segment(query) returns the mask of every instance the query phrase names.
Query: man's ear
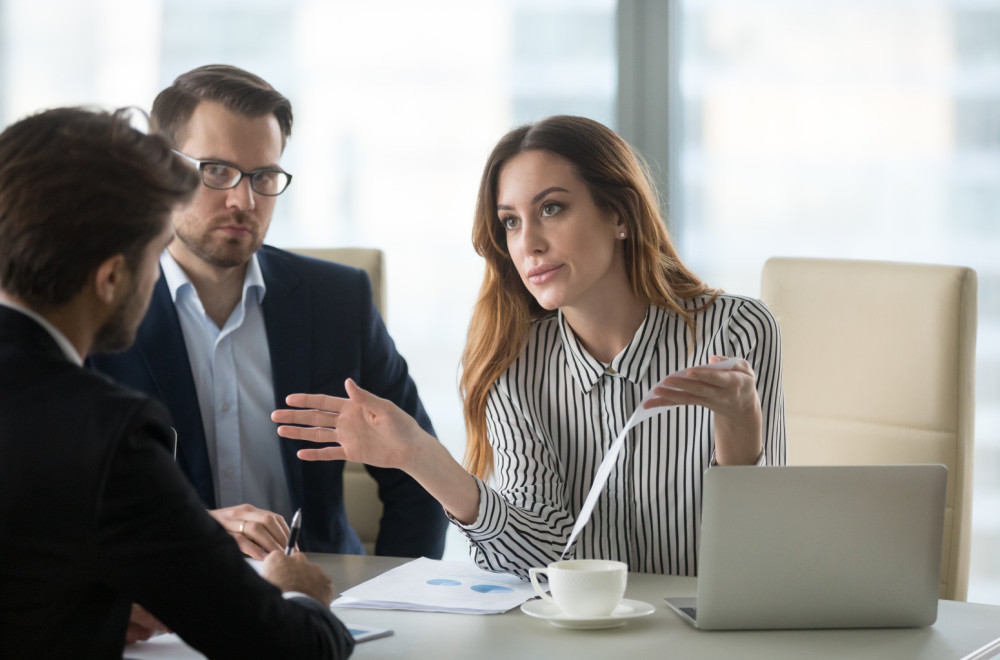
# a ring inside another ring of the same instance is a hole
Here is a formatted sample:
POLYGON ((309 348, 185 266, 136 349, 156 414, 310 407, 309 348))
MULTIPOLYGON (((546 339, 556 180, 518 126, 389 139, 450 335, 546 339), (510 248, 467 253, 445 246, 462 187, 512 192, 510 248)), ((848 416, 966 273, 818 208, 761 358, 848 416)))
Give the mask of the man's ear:
POLYGON ((97 268, 94 275, 94 291, 98 299, 109 305, 124 293, 129 284, 130 271, 126 262, 124 255, 118 254, 103 261, 97 268))

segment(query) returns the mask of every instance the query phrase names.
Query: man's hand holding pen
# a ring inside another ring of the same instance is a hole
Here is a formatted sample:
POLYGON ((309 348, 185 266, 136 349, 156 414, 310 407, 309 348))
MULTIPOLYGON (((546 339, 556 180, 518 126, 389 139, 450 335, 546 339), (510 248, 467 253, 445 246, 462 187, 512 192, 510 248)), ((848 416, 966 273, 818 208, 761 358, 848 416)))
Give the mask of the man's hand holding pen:
POLYGON ((301 592, 327 605, 333 600, 333 582, 324 575, 319 567, 308 562, 304 554, 295 552, 296 544, 302 524, 301 510, 297 510, 293 517, 284 552, 272 551, 264 561, 262 575, 285 592, 301 592))
POLYGON ((318 565, 309 563, 303 553, 295 553, 291 555, 286 555, 280 551, 270 553, 264 561, 262 574, 265 579, 279 587, 284 592, 299 592, 307 595, 326 605, 332 602, 334 593, 332 581, 324 574, 318 565))

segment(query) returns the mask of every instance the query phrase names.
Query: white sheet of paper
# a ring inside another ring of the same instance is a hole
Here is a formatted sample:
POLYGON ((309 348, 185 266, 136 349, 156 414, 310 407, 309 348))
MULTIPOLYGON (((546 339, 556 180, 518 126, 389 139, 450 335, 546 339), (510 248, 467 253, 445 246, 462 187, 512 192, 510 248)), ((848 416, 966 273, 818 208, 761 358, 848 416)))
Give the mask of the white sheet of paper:
POLYGON ((189 646, 175 633, 157 635, 146 641, 126 646, 124 650, 123 660, 204 660, 205 656, 189 646))
MULTIPOLYGON (((655 384, 645 395, 610 448, 597 471, 591 488, 582 506, 561 557, 564 558, 579 534, 589 521, 597 500, 605 485, 616 462, 629 430, 647 419, 676 406, 658 406, 647 409, 643 404, 654 396, 655 384)), ((722 361, 698 366, 708 368, 724 370, 732 369, 737 364, 738 358, 729 358, 722 361)), ((693 367, 686 367, 681 372, 693 367)), ((679 373, 675 372, 666 377, 679 373)))
POLYGON ((473 614, 489 614, 505 612, 535 596, 532 586, 513 575, 484 571, 470 561, 445 561, 419 558, 388 571, 348 590, 332 603, 332 607, 349 607, 427 611, 473 614))

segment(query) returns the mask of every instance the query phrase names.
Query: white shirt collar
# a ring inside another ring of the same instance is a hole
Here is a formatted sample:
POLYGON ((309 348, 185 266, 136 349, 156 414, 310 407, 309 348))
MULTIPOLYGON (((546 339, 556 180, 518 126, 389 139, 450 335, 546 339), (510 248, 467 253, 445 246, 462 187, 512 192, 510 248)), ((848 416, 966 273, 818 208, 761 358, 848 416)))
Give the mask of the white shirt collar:
POLYGON ((52 323, 36 312, 28 308, 8 300, 0 300, 0 305, 6 306, 22 313, 29 317, 41 325, 53 338, 67 359, 79 366, 83 365, 84 358, 78 353, 76 349, 63 333, 56 328, 52 323))
POLYGON ((590 355, 576 337, 571 327, 560 309, 557 316, 567 362, 571 369, 571 372, 582 392, 590 392, 599 380, 604 376, 622 377, 634 383, 641 383, 653 358, 654 351, 648 349, 661 333, 666 322, 666 311, 650 304, 645 318, 629 344, 607 366, 590 355))
MULTIPOLYGON (((160 256, 160 262, 173 302, 177 303, 178 293, 186 286, 194 289, 193 285, 187 275, 173 257, 167 249, 160 256)), ((243 286, 243 298, 245 299, 249 289, 255 288, 259 289, 258 303, 262 301, 266 292, 266 288, 256 252, 249 260, 243 286)))

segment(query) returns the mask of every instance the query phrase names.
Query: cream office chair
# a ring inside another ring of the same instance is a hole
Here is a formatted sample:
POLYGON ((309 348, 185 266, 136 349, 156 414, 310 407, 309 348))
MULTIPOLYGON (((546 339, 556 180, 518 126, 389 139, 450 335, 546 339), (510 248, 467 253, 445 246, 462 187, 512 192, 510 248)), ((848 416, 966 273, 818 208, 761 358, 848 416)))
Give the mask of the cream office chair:
MULTIPOLYGON (((358 534, 368 554, 374 554, 376 540, 384 507, 378 495, 377 483, 360 463, 345 462, 344 471, 344 499, 348 521, 358 534)), ((305 248, 289 250, 298 254, 340 263, 365 270, 371 280, 374 303, 385 319, 385 287, 384 256, 382 250, 371 248, 305 248)))
POLYGON ((967 596, 970 547, 974 418, 974 368, 977 315, 977 277, 971 268, 884 262, 815 259, 773 258, 764 265, 761 296, 777 318, 781 328, 789 464, 850 464, 939 463, 948 467, 948 477, 940 597, 964 601, 967 596))

